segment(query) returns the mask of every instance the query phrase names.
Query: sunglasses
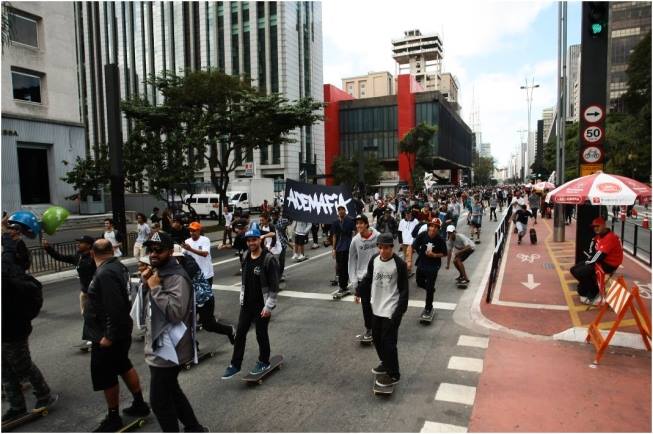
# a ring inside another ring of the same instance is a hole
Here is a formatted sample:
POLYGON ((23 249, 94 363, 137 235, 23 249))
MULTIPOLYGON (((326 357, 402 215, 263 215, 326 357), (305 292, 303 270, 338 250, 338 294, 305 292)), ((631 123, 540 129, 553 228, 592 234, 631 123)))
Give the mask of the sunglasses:
POLYGON ((147 252, 151 254, 152 253, 160 254, 164 252, 169 251, 169 249, 159 246, 152 246, 147 248, 147 252))

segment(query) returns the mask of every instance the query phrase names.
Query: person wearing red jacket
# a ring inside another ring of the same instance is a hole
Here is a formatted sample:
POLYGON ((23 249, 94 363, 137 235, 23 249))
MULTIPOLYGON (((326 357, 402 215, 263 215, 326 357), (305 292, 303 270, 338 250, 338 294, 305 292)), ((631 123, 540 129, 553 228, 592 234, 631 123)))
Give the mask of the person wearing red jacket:
POLYGON ((590 246, 590 258, 586 261, 577 263, 571 268, 570 272, 578 281, 578 292, 582 303, 589 304, 598 304, 599 300, 598 297, 599 290, 595 272, 595 265, 599 263, 606 273, 612 273, 620 266, 623 260, 623 249, 620 238, 606 226, 606 220, 602 217, 597 217, 592 222, 592 226, 596 234, 590 246))

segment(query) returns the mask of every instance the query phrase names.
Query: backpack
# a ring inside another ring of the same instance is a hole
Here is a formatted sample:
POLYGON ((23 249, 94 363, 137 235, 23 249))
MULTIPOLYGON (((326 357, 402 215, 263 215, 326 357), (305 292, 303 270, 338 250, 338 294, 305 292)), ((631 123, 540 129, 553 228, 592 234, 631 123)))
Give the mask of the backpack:
POLYGON ((420 223, 414 227, 411 233, 411 235, 413 239, 417 238, 420 229, 425 223, 420 223))
POLYGON ((43 303, 42 285, 43 284, 31 275, 21 273, 14 276, 16 286, 20 288, 23 295, 25 315, 31 320, 37 317, 42 307, 43 303))

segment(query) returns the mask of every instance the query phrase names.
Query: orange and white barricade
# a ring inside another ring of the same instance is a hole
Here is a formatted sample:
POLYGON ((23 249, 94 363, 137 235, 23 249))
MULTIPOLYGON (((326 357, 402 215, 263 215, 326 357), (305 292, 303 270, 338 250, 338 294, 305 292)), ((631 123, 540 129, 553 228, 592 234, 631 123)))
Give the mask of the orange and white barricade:
POLYGON ((623 276, 618 279, 613 280, 607 289, 603 304, 601 306, 597 316, 588 328, 588 334, 586 338, 586 342, 591 342, 597 350, 594 364, 598 364, 611 339, 614 335, 627 312, 631 311, 635 320, 647 350, 651 351, 651 323, 646 306, 640 296, 639 289, 635 284, 629 291, 623 276), (605 339, 599 330, 599 325, 603 317, 608 309, 612 309, 617 316, 605 339))

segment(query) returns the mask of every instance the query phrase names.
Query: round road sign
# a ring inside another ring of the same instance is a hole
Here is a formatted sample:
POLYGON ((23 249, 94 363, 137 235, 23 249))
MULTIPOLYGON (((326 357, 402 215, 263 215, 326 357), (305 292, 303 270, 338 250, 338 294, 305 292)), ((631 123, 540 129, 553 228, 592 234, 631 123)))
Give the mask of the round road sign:
POLYGON ((588 143, 595 143, 599 142, 603 139, 604 133, 602 128, 598 126, 588 126, 583 132, 583 136, 584 140, 588 143))
POLYGON ((589 146, 583 150, 582 155, 584 162, 591 164, 599 162, 602 158, 602 151, 600 148, 593 146, 589 146))
POLYGON ((600 106, 596 105, 589 105, 583 112, 583 117, 586 122, 591 123, 597 123, 603 120, 604 116, 604 110, 600 106))

